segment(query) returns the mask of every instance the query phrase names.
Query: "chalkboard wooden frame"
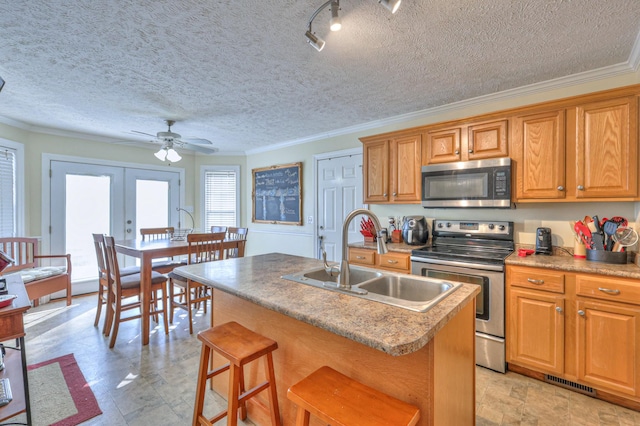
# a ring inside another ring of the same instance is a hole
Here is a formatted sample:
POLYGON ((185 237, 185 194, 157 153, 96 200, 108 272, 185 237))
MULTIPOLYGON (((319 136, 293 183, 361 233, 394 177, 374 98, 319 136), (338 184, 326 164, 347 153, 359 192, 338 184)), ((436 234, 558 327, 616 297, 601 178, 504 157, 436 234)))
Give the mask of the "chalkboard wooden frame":
POLYGON ((253 185, 252 194, 252 222, 302 226, 302 162, 260 168, 252 169, 252 181, 253 185))

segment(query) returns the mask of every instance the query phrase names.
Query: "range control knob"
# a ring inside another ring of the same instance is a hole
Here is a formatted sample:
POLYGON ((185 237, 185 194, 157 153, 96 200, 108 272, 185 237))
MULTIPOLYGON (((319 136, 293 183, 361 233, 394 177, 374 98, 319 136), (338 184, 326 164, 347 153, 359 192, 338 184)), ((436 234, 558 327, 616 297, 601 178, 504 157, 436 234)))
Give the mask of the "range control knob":
POLYGON ((505 230, 505 226, 503 225, 499 225, 498 229, 501 231, 504 231, 505 230))
POLYGON ((489 225, 488 223, 488 228, 491 230, 493 230, 495 226, 494 224, 490 223, 489 225))
POLYGON ((438 228, 442 228, 443 226, 443 224, 442 223, 438 223, 437 226, 438 228))
POLYGON ((446 227, 449 228, 453 225, 452 224, 448 222, 447 221, 446 227))

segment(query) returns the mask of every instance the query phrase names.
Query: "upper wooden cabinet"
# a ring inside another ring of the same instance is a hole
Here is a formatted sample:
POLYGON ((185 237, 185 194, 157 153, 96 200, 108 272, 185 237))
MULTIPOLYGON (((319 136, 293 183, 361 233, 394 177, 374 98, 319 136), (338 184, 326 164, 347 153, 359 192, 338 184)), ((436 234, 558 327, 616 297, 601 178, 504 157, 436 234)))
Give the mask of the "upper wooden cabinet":
POLYGON ((580 105, 575 109, 577 130, 576 139, 576 198, 637 197, 638 166, 638 151, 637 126, 638 118, 637 97, 631 96, 622 98, 580 105))
POLYGON ((419 203, 421 199, 421 162, 422 134, 418 133, 387 139, 375 139, 363 138, 364 164, 364 202, 376 204, 387 203, 419 203))
POLYGON ((516 199, 551 199, 564 198, 566 194, 565 161, 565 111, 564 109, 528 115, 517 116, 513 119, 512 130, 512 137, 513 155, 517 159, 516 176, 516 199))
POLYGON ((439 129, 427 132, 425 143, 423 164, 432 164, 502 157, 508 156, 507 120, 496 120, 486 122, 467 124, 454 127, 439 129))
POLYGON ((624 97, 581 104, 572 107, 514 116, 512 120, 512 138, 513 154, 516 161, 516 201, 543 200, 585 201, 606 199, 629 200, 638 198, 638 98, 634 96, 624 97))

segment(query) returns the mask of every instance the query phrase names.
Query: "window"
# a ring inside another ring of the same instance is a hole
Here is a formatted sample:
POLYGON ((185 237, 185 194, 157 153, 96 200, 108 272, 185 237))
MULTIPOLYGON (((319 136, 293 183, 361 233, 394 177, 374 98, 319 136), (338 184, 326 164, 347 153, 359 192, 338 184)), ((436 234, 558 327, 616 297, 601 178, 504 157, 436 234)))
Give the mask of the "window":
POLYGON ((209 230, 213 225, 222 226, 229 226, 234 227, 238 225, 239 219, 239 176, 240 170, 239 166, 208 166, 202 167, 201 184, 202 189, 203 221, 203 225, 204 231, 209 230))
POLYGON ((24 160, 23 162, 24 153, 22 145, 5 140, 0 140, 0 237, 12 237, 24 234, 22 223, 22 206, 23 180, 24 160))

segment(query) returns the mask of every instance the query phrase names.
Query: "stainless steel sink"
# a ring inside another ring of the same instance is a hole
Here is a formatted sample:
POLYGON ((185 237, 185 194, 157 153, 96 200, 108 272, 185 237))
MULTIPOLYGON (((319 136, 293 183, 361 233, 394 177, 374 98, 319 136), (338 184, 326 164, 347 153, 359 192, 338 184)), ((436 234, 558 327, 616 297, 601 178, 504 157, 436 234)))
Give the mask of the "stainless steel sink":
POLYGON ((395 274, 385 274, 382 277, 361 283, 357 287, 367 291, 370 299, 413 310, 424 312, 436 304, 463 284, 460 283, 420 277, 395 274))
POLYGON ((417 276, 388 272, 351 265, 350 270, 350 289, 343 289, 338 287, 338 272, 335 268, 329 272, 322 267, 298 273, 285 275, 281 277, 300 283, 343 293, 419 312, 425 312, 463 284, 417 276))
MULTIPOLYGON (((350 279, 353 286, 375 278, 382 277, 382 273, 374 270, 363 269, 352 266, 350 268, 350 279)), ((322 268, 321 268, 302 273, 304 278, 326 282, 330 282, 337 283, 339 273, 339 269, 335 268, 329 272, 322 268)))

